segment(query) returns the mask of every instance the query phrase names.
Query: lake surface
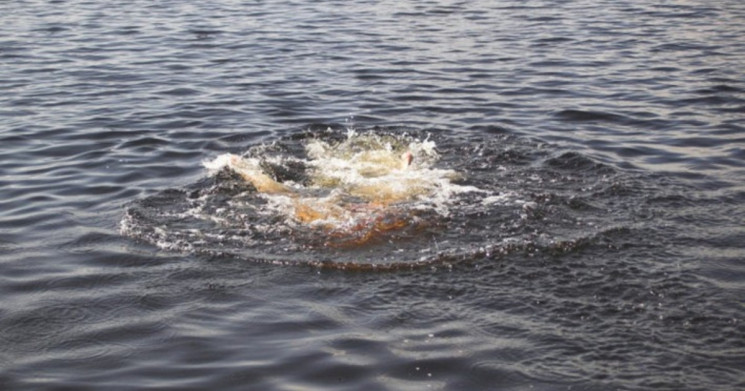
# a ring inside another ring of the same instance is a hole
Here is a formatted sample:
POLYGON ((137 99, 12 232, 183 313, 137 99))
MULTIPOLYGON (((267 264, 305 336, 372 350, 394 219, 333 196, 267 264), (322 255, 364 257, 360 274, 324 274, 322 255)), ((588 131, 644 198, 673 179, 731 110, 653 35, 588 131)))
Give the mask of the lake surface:
POLYGON ((122 2, 17 0, 0 3, 0 333, 0 389, 453 390, 729 390, 745 388, 745 6, 741 1, 327 1, 136 1, 122 2), (247 157, 265 150, 297 159, 310 139, 342 140, 350 132, 433 142, 439 156, 432 169, 458 171, 457 185, 481 189, 447 199, 447 210, 425 215, 426 227, 355 246, 329 246, 287 223, 255 225, 256 191, 238 177, 204 167, 226 152, 247 157))

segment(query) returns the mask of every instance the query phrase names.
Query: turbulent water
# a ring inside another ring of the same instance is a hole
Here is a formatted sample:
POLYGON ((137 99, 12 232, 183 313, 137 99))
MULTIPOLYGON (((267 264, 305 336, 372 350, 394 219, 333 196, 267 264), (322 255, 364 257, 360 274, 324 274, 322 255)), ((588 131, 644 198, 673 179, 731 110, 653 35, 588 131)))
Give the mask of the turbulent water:
POLYGON ((121 224, 121 233, 146 240, 164 249, 215 256, 226 256, 279 264, 302 263, 319 266, 358 269, 397 269, 473 260, 519 250, 569 251, 586 243, 597 241, 609 232, 635 227, 640 194, 629 194, 634 188, 623 190, 632 179, 574 153, 555 151, 540 143, 522 141, 499 134, 466 138, 438 134, 412 137, 403 129, 377 129, 361 132, 330 129, 300 132, 288 138, 251 148, 236 168, 229 163, 230 156, 223 155, 206 164, 214 174, 181 189, 167 189, 129 205, 121 224), (398 155, 404 150, 415 150, 411 167, 389 169, 390 162, 400 166, 398 155), (321 142, 323 158, 308 159, 321 142), (258 176, 267 177, 271 188, 262 183, 254 185, 258 176), (315 176, 332 185, 312 183, 315 176), (525 163, 529 161, 543 162, 539 168, 525 163), (580 168, 587 173, 579 175, 570 168, 580 168), (393 197, 396 202, 384 203, 383 199, 393 197))
POLYGON ((101 2, 32 0, 0 3, 0 389, 518 390, 729 390, 745 388, 745 135, 745 7, 739 1, 593 2, 580 1, 274 2, 101 2))

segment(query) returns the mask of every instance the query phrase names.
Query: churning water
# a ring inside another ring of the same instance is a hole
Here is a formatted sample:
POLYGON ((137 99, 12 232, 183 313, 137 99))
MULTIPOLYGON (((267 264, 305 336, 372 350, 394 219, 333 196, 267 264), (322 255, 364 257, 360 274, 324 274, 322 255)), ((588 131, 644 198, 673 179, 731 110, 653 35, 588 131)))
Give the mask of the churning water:
POLYGON ((514 390, 728 390, 745 388, 745 127, 745 6, 737 1, 507 1, 154 2, 32 1, 0 3, 0 350, 0 389, 514 390))

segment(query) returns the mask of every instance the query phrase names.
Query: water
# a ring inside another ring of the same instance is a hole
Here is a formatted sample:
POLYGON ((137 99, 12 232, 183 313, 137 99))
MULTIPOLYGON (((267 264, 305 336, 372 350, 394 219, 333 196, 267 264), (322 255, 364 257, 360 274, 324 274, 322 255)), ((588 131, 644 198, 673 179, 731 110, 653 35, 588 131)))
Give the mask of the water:
POLYGON ((220 2, 158 2, 14 1, 0 4, 0 158, 0 384, 3 389, 336 389, 731 390, 745 387, 744 253, 745 187, 743 120, 745 109, 745 6, 736 1, 602 2, 571 1, 489 2, 220 2), (307 246, 310 236, 266 242, 189 240, 184 232, 218 233, 201 221, 161 221, 167 211, 185 207, 194 193, 213 206, 250 192, 233 176, 211 174, 202 164, 228 152, 240 155, 272 143, 296 152, 310 136, 330 129, 336 137, 351 128, 376 134, 412 134, 435 142, 440 156, 434 168, 462 172, 458 184, 488 191, 461 194, 422 234, 397 235, 357 248, 307 246), (131 211, 141 211, 143 230, 160 227, 171 247, 121 228, 131 211))

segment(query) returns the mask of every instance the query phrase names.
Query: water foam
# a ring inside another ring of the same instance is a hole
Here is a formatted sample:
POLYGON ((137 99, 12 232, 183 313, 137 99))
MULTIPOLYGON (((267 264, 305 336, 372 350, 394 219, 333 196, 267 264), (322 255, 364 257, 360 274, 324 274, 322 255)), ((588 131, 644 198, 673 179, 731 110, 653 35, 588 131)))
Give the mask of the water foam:
POLYGON ((283 216, 284 223, 290 226, 312 228, 327 236, 327 245, 332 238, 336 242, 360 244, 392 231, 398 231, 423 222, 425 215, 447 217, 458 195, 471 192, 490 193, 473 186, 458 184, 463 175, 451 169, 439 168, 435 166, 439 159, 435 142, 426 139, 422 140, 406 135, 391 135, 350 131, 342 141, 332 141, 316 138, 305 139, 304 156, 257 154, 255 149, 242 156, 223 154, 203 164, 214 175, 222 170, 232 171, 254 186, 263 203, 254 206, 259 214, 283 216), (289 163, 304 167, 305 173, 294 173, 304 178, 303 183, 280 178, 265 167, 270 166, 284 170, 296 170, 289 163))

